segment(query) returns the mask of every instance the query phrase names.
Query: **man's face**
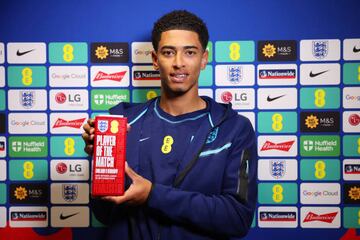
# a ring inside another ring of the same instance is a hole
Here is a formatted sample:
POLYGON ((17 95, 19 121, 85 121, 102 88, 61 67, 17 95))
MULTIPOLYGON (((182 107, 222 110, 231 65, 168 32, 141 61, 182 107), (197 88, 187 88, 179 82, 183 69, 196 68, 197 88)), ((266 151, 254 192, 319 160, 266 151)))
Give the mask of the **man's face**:
POLYGON ((162 90, 170 94, 178 96, 190 92, 197 95, 198 87, 198 80, 200 71, 206 67, 208 56, 208 52, 203 49, 199 40, 198 35, 196 32, 184 30, 170 30, 162 33, 157 52, 153 52, 152 56, 153 60, 153 65, 155 69, 160 71, 162 90))

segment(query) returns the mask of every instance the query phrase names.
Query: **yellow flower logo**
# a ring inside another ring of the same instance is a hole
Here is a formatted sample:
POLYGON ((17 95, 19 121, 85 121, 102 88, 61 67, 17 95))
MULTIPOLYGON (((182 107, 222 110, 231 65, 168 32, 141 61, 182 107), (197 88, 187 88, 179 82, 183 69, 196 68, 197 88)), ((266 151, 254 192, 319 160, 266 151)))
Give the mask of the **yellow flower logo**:
POLYGON ((313 115, 308 116, 305 120, 305 123, 308 128, 312 129, 317 127, 319 123, 319 121, 317 117, 313 115))
POLYGON ((95 55, 96 55, 98 59, 104 59, 109 55, 108 51, 109 52, 107 48, 103 46, 99 46, 95 51, 95 55))
POLYGON ((348 193, 350 198, 353 200, 360 200, 360 188, 354 187, 352 187, 349 191, 348 193))
POLYGON ((17 198, 15 199, 21 200, 25 199, 28 196, 27 191, 24 187, 20 186, 19 188, 18 186, 14 192, 14 196, 17 198))
POLYGON ((276 52, 276 48, 273 46, 275 45, 273 45, 269 43, 270 44, 267 44, 263 47, 262 52, 264 56, 270 58, 275 56, 276 52))

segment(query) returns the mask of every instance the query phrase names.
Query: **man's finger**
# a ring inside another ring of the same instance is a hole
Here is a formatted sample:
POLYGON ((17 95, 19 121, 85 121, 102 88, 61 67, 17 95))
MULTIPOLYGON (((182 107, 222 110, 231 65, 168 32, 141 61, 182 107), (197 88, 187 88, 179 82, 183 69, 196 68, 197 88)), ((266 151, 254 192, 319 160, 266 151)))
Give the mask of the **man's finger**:
POLYGON ((93 145, 86 145, 84 149, 84 150, 87 154, 91 156, 92 154, 93 156, 93 145))
POLYGON ((113 203, 120 204, 126 202, 128 199, 129 198, 125 195, 121 196, 105 196, 100 199, 102 199, 106 201, 115 202, 113 203))
POLYGON ((128 133, 131 129, 131 125, 129 124, 127 124, 127 131, 128 133))
POLYGON ((92 128, 94 125, 94 120, 95 119, 89 118, 87 122, 92 128))
POLYGON ((127 163, 126 161, 125 164, 125 173, 133 180, 134 180, 138 177, 140 176, 132 169, 131 168, 127 163))
POLYGON ((94 127, 93 127, 88 124, 84 124, 83 126, 83 130, 89 134, 93 134, 95 130, 94 127))

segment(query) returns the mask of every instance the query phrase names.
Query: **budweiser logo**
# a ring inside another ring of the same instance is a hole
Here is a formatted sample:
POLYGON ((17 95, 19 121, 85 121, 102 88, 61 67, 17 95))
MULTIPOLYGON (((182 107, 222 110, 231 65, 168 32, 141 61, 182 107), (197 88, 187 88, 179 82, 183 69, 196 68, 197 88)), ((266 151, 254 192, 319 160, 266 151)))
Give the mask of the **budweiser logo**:
POLYGON ((332 223, 338 213, 338 212, 329 213, 325 214, 318 215, 312 212, 309 212, 305 218, 303 222, 319 221, 328 223, 332 223))
POLYGON ((263 146, 262 145, 261 151, 274 150, 284 151, 288 152, 290 148, 291 148, 295 141, 290 141, 281 143, 277 143, 277 144, 270 141, 266 141, 263 146))
POLYGON ((126 73, 126 71, 119 72, 115 73, 108 74, 104 72, 100 71, 99 71, 93 80, 94 81, 109 80, 116 81, 120 82, 123 78, 126 73))
POLYGON ((84 122, 86 118, 77 119, 68 121, 60 118, 58 118, 53 126, 53 128, 67 127, 80 129, 84 122))

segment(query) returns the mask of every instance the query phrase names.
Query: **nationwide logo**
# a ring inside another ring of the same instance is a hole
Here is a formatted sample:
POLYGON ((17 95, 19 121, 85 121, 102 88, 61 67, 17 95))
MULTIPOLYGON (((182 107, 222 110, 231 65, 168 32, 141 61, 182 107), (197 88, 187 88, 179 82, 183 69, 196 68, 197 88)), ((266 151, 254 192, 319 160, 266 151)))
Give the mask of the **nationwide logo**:
POLYGON ((96 63, 127 63, 129 60, 129 48, 128 43, 92 43, 91 46, 91 62, 96 63))
POLYGON ((258 78, 263 80, 278 79, 295 79, 296 77, 296 70, 294 69, 276 69, 272 70, 268 69, 266 70, 261 70, 260 69, 258 78))
POLYGON ((97 58, 102 59, 106 59, 106 58, 109 54, 109 52, 107 48, 101 45, 102 46, 97 47, 95 51, 95 54, 97 58))
POLYGON ((270 175, 276 179, 280 179, 283 178, 286 172, 286 161, 284 160, 270 160, 270 168, 269 166, 270 171, 270 175))
POLYGON ((13 204, 46 204, 48 201, 48 185, 43 183, 29 184, 31 183, 24 183, 22 184, 11 184, 10 187, 10 203, 13 204))
POLYGON ((61 118, 58 118, 53 126, 53 128, 69 127, 71 128, 80 129, 84 123, 84 121, 87 119, 85 118, 78 119, 72 120, 65 120, 61 118))
POLYGON ((305 118, 305 123, 308 128, 312 129, 317 127, 319 123, 319 119, 315 116, 313 115, 309 115, 311 116, 307 116, 306 120, 305 118))
POLYGON ((26 109, 30 109, 34 106, 35 102, 35 91, 20 91, 19 93, 20 101, 21 105, 26 109))
POLYGON ((295 141, 290 141, 279 143, 274 143, 270 141, 266 141, 262 147, 260 151, 276 150, 281 151, 288 152, 293 145, 295 141))
POLYGON ((351 114, 348 119, 349 124, 353 126, 355 126, 359 125, 360 121, 360 116, 357 114, 351 114))
POLYGON ((318 59, 322 59, 326 57, 328 55, 329 45, 329 41, 312 41, 312 53, 314 57, 318 59))
POLYGON ((0 143, 0 152, 6 151, 5 150, 5 141, 1 140, 0 143))
POLYGON ((345 174, 357 175, 359 174, 360 176, 360 164, 345 164, 344 167, 345 174))
POLYGON ((236 84, 240 83, 243 79, 243 68, 240 66, 236 66, 232 65, 227 67, 227 71, 228 79, 231 83, 236 84))
POLYGON ((331 223, 333 222, 335 218, 338 213, 338 212, 329 213, 325 214, 321 214, 319 215, 312 212, 309 212, 306 216, 303 221, 304 223, 309 222, 318 221, 327 223, 331 223))
POLYGON ((221 100, 225 103, 229 103, 231 102, 233 98, 232 93, 228 91, 224 91, 221 95, 221 100))
POLYGON ((290 222, 295 222, 296 220, 296 212, 277 212, 265 211, 261 211, 259 215, 260 215, 260 221, 271 222, 277 222, 281 221, 290 222))
POLYGON ((14 212, 10 212, 10 217, 11 221, 46 221, 47 219, 47 212, 45 211, 23 211, 12 211, 14 212))
POLYGON ((159 71, 151 70, 147 70, 149 71, 144 70, 140 71, 141 70, 137 70, 133 72, 134 78, 134 80, 160 80, 160 75, 159 71))
POLYGON ((94 81, 109 80, 119 82, 123 79, 126 73, 126 71, 119 72, 108 74, 104 72, 100 71, 96 74, 96 75, 94 79, 92 80, 94 81))
POLYGON ((259 41, 258 46, 258 57, 259 61, 295 61, 297 58, 297 46, 296 41, 292 40, 288 41, 259 41))

